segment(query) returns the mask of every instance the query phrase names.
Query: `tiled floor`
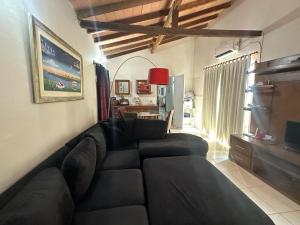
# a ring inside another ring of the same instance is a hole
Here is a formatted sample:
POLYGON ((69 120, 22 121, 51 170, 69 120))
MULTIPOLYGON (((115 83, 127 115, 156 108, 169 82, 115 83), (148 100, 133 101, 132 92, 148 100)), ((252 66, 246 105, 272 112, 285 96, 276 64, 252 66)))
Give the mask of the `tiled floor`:
MULTIPOLYGON (((228 159, 228 148, 225 147, 217 143, 208 140, 209 144, 209 150, 207 158, 218 169, 239 188, 267 214, 269 215, 276 225, 300 225, 300 205, 299 205, 286 197, 259 179, 228 159)), ((185 128, 182 130, 171 130, 174 132, 183 132, 190 133, 201 136, 199 130, 194 128, 185 128)))

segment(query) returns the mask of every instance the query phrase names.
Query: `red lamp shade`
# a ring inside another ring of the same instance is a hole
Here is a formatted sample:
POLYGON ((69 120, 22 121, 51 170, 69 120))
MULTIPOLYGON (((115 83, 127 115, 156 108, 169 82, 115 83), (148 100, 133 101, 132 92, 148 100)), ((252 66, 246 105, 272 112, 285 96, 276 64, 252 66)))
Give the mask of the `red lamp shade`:
POLYGON ((148 77, 148 81, 150 84, 163 85, 168 85, 169 81, 169 70, 165 68, 151 68, 149 71, 148 77))

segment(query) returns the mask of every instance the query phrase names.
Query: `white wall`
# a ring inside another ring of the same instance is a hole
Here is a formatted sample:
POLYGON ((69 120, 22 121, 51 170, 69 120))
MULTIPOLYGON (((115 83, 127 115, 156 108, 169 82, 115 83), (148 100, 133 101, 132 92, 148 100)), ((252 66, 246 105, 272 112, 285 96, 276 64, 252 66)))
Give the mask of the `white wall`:
MULTIPOLYGON (((298 0, 242 0, 237 0, 232 7, 208 28, 223 29, 254 29, 263 30, 271 25, 276 24, 281 18, 288 17, 287 15, 293 15, 294 20, 286 24, 277 27, 272 31, 264 34, 264 38, 262 52, 262 61, 269 60, 290 55, 297 54, 300 52, 300 46, 299 42, 300 36, 300 1, 298 0)), ((196 94, 196 126, 200 127, 201 123, 202 101, 203 87, 204 67, 221 61, 214 58, 214 49, 221 44, 221 42, 229 39, 221 38, 195 38, 195 62, 193 87, 196 94)), ((255 38, 253 39, 243 39, 243 50, 240 54, 229 56, 232 58, 255 51, 260 49, 257 40, 262 42, 263 38, 255 38)))
MULTIPOLYGON (((193 60, 194 56, 194 38, 187 38, 159 46, 157 51, 152 55, 149 50, 145 50, 122 56, 108 60, 107 65, 110 73, 111 80, 116 71, 119 65, 128 58, 136 55, 145 57, 149 59, 159 67, 164 67, 169 69, 171 75, 184 75, 185 79, 185 91, 193 90, 192 89, 193 72, 194 64, 193 60)), ((137 58, 129 61, 121 68, 118 74, 116 79, 130 79, 134 84, 135 89, 135 79, 148 79, 148 72, 149 68, 153 67, 150 63, 142 59, 137 58)), ((143 98, 145 102, 156 101, 155 94, 151 98, 143 98)), ((133 88, 133 98, 136 92, 133 88)))
POLYGON ((1 51, 0 60, 1 75, 0 80, 0 170, 0 192, 4 191, 18 179, 59 148, 69 139, 96 122, 97 115, 96 108, 95 75, 92 60, 100 60, 100 52, 94 45, 92 40, 78 24, 76 16, 73 9, 67 0, 2 0, 0 6, 0 47, 1 51), (30 62, 27 13, 31 13, 79 52, 83 55, 84 93, 84 100, 65 102, 38 104, 33 103, 30 62))

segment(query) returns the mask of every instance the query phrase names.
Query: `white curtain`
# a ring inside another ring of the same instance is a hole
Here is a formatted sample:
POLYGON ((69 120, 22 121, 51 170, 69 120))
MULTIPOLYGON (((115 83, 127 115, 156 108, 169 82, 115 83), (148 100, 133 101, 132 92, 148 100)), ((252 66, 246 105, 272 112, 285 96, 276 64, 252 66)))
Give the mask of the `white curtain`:
POLYGON ((220 96, 218 117, 217 134, 217 140, 224 143, 229 143, 230 134, 242 134, 244 113, 243 109, 245 97, 246 79, 246 72, 249 66, 250 62, 250 57, 246 56, 248 57, 243 57, 225 64, 223 66, 220 83, 220 96))
POLYGON ((211 67, 213 68, 206 69, 204 75, 204 88, 203 92, 202 121, 202 128, 203 132, 210 136, 214 136, 216 135, 217 125, 217 113, 218 107, 217 103, 218 93, 219 84, 221 72, 221 67, 211 67))
POLYGON ((203 131, 207 134, 216 137, 218 141, 228 144, 230 134, 235 134, 242 133, 243 125, 243 109, 245 96, 246 78, 246 72, 250 64, 250 56, 245 56, 226 63, 223 63, 205 70, 203 101, 202 125, 203 131))

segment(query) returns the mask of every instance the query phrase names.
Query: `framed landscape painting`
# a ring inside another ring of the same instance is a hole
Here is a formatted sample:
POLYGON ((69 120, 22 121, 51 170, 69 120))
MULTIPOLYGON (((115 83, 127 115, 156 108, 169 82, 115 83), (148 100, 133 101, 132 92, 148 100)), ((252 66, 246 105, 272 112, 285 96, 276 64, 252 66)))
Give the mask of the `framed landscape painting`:
POLYGON ((32 68, 33 78, 34 102, 39 103, 74 100, 83 99, 83 81, 82 62, 82 58, 80 54, 48 28, 34 17, 32 15, 30 18, 31 38, 31 46, 32 68))

